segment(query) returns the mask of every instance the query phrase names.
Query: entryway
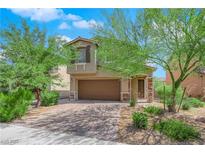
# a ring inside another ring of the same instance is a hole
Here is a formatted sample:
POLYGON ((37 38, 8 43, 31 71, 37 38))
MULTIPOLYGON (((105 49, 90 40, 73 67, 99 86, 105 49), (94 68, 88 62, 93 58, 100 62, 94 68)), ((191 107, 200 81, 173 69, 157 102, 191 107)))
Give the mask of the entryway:
POLYGON ((145 80, 143 79, 138 79, 138 98, 140 99, 144 99, 145 97, 145 80))

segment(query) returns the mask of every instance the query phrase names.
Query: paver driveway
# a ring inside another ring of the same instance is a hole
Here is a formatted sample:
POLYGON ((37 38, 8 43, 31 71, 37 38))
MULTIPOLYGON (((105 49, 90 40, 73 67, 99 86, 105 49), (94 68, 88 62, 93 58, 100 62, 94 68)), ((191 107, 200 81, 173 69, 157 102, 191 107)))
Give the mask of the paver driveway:
POLYGON ((40 129, 46 131, 53 132, 51 133, 71 134, 75 136, 80 136, 86 138, 94 138, 98 140, 114 142, 118 141, 117 140, 117 134, 119 121, 120 111, 121 107, 128 104, 118 103, 92 103, 81 102, 79 103, 75 103, 63 104, 55 106, 49 107, 42 107, 38 109, 34 109, 30 111, 28 115, 24 117, 20 120, 15 120, 12 124, 29 128, 40 129))

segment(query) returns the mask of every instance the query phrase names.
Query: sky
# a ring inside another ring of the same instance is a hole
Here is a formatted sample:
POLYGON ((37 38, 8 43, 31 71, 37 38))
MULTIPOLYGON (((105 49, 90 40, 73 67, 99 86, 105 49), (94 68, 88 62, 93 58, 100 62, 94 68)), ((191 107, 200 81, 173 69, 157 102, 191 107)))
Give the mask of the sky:
MULTIPOLYGON (((11 8, 13 9, 0 9, 0 30, 5 28, 11 23, 13 23, 18 26, 20 23, 22 18, 26 20, 31 27, 37 24, 41 27, 39 28, 46 29, 49 36, 50 35, 58 35, 60 36, 67 41, 72 41, 70 40, 74 39, 79 36, 87 38, 91 38, 92 36, 92 32, 91 30, 93 26, 99 25, 103 25, 104 21, 104 18, 103 13, 106 12, 110 12, 113 10, 111 9, 62 9, 58 8, 58 9, 53 8, 43 9, 39 9, 35 8, 29 9, 11 8)), ((161 67, 157 66, 157 70, 154 72, 154 76, 157 77, 165 77, 165 72, 161 67)), ((138 9, 126 9, 127 13, 127 17, 134 18, 137 12, 141 10, 138 9)))

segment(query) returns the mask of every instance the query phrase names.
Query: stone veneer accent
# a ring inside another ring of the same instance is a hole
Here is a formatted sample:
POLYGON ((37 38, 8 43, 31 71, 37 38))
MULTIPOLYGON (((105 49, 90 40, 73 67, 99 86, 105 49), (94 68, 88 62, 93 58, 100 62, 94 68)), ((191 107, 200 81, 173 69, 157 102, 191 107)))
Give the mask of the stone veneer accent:
POLYGON ((128 101, 130 99, 130 95, 129 92, 121 92, 121 101, 128 101))
POLYGON ((153 80, 150 76, 148 79, 148 102, 152 102, 153 100, 153 80))
POLYGON ((72 100, 78 100, 78 93, 75 91, 70 91, 69 96, 70 96, 69 99, 72 100))

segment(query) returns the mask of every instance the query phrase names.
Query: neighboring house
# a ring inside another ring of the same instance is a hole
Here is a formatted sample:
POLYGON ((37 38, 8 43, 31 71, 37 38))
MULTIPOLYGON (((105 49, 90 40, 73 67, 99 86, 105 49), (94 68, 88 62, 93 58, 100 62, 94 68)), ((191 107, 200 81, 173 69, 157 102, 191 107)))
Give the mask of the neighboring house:
MULTIPOLYGON (((200 68, 199 70, 193 73, 183 81, 182 86, 184 89, 186 86, 186 94, 191 97, 204 98, 205 101, 205 68, 200 68)), ((166 74, 166 82, 167 84, 171 84, 171 78, 168 72, 166 74)), ((175 78, 179 77, 179 72, 175 71, 177 72, 174 72, 174 76, 175 78)))
MULTIPOLYGON (((71 80, 67 82, 71 86, 63 89, 58 87, 53 88, 53 90, 58 90, 61 92, 63 91, 65 96, 65 91, 69 93, 69 98, 72 100, 77 100, 81 99, 90 100, 105 100, 122 101, 126 101, 130 99, 130 90, 131 92, 130 83, 130 79, 123 78, 123 77, 113 73, 106 72, 101 70, 98 64, 96 57, 97 48, 97 44, 92 41, 92 40, 79 37, 68 43, 68 45, 71 45, 77 48, 79 53, 79 57, 72 66, 68 67, 66 73, 64 69, 57 72, 64 78, 63 81, 71 80)), ((137 80, 138 78, 137 87, 137 93, 136 94, 141 101, 146 102, 152 102, 154 97, 153 91, 152 74, 155 69, 152 67, 146 66, 150 68, 150 72, 147 74, 136 75, 137 80)))

